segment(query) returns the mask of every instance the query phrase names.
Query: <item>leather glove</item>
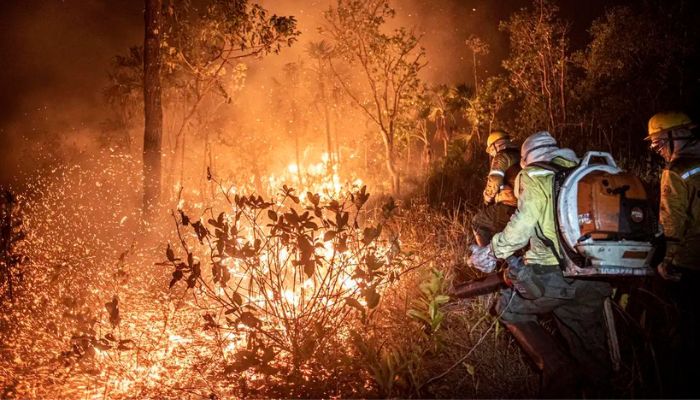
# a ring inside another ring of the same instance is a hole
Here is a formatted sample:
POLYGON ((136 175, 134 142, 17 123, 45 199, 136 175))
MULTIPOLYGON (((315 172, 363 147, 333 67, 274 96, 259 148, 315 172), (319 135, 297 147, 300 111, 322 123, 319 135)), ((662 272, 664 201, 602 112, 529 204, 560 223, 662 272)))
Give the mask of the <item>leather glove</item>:
POLYGON ((483 196, 483 204, 487 206, 494 202, 495 197, 488 194, 486 193, 488 192, 484 191, 483 196))
POLYGON ((669 261, 665 260, 657 266, 657 271, 660 276, 665 280, 672 282, 679 282, 683 274, 676 269, 669 261))
POLYGON ((467 262, 468 265, 485 273, 490 273, 494 271, 497 264, 497 260, 490 245, 483 247, 481 247, 475 244, 470 245, 471 255, 467 262))

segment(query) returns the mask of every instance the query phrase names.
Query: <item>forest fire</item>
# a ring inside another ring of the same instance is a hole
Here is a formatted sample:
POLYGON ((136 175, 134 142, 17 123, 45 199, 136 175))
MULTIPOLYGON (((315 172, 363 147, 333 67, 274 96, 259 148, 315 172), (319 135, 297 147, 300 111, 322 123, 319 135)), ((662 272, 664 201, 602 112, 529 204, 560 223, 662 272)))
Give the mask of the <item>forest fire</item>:
POLYGON ((0 53, 7 62, 0 83, 0 259, 0 398, 64 399, 201 398, 348 398, 699 397, 692 378, 674 370, 696 348, 683 342, 692 313, 684 291, 698 276, 683 265, 686 242, 698 235, 673 231, 669 210, 684 209, 683 218, 696 218, 695 204, 677 206, 683 186, 699 182, 697 116, 700 91, 699 6, 685 1, 590 0, 584 13, 577 2, 533 0, 520 4, 474 0, 329 0, 311 1, 149 0, 70 2, 0 2, 0 53), (639 276, 623 281, 567 275, 572 271, 621 271, 632 265, 639 276), (457 298, 455 288, 477 288, 478 297, 457 298), (602 209, 611 216, 604 232, 595 227, 602 209), (672 238, 664 257, 658 256, 661 233, 672 238), (583 185, 590 210, 577 207, 583 185), (588 255, 623 248, 601 260, 588 255), (541 313, 540 297, 553 306, 541 313))
MULTIPOLYGON (((327 201, 319 194, 306 193, 303 200, 283 185, 284 192, 268 202, 257 196, 241 197, 228 190, 234 201, 232 210, 210 220, 204 215, 196 220, 184 214, 197 210, 215 217, 213 210, 204 211, 199 207, 188 208, 186 201, 176 211, 177 231, 188 263, 185 267, 169 246, 166 265, 176 268, 170 285, 177 291, 179 279, 186 280, 191 292, 171 295, 131 280, 136 272, 127 265, 149 264, 147 256, 123 252, 113 276, 119 282, 92 283, 117 294, 105 305, 102 323, 98 315, 83 332, 71 335, 69 349, 58 358, 73 371, 83 371, 62 383, 61 395, 93 398, 131 396, 135 393, 160 393, 165 387, 176 392, 211 375, 235 373, 255 388, 255 382, 268 382, 271 374, 298 367, 300 380, 307 374, 299 359, 312 357, 313 353, 348 335, 351 310, 370 310, 378 299, 388 281, 381 276, 396 260, 389 260, 391 245, 379 243, 377 228, 357 229, 361 210, 368 197, 363 187, 352 193, 326 191, 327 201), (212 269, 201 267, 201 274, 194 278, 192 269, 204 260, 212 261, 212 269), (193 378, 190 371, 205 361, 206 368, 200 370, 201 377, 193 378), (299 270, 298 265, 304 259, 310 263, 299 270), (270 229, 282 231, 278 236, 271 235, 270 229), (312 211, 297 212, 294 206, 312 211)), ((95 189, 71 187, 75 176, 63 175, 68 180, 56 182, 55 186, 42 186, 35 210, 66 213, 55 204, 69 193, 90 195, 95 189)), ((78 206, 86 219, 67 229, 93 229, 88 221, 93 205, 78 206)), ((44 393, 28 379, 18 389, 22 393, 43 397, 44 393)), ((328 177, 326 182, 316 181, 317 187, 332 188, 337 178, 328 177)), ((240 393, 225 386, 215 389, 220 395, 240 393)), ((113 182, 104 182, 93 187, 108 192, 113 182)), ((44 291, 54 282, 38 283, 35 290, 44 291)), ((38 233, 43 227, 26 221, 38 233)), ((31 296, 41 298, 49 293, 34 292, 31 296)), ((96 251, 84 243, 86 255, 96 251)), ((75 171, 80 176, 90 176, 90 171, 75 171)), ((100 298, 100 290, 89 292, 100 298)), ((119 227, 125 224, 119 217, 119 227)))

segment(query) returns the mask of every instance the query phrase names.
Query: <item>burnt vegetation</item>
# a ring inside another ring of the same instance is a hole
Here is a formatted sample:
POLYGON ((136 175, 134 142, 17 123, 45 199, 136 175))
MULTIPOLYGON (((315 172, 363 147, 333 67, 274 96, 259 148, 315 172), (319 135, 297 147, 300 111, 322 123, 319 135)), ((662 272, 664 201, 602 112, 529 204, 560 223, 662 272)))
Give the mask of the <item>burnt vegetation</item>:
MULTIPOLYGON (((100 145, 78 165, 53 161, 19 187, 0 191, 0 398, 403 397, 535 397, 539 378, 489 310, 494 296, 455 302, 446 295, 454 281, 478 276, 462 265, 472 236, 469 221, 480 205, 488 161, 482 147, 491 129, 507 129, 517 140, 544 129, 573 150, 605 150, 652 187, 660 167, 642 142, 649 116, 661 109, 683 109, 693 115, 700 100, 698 7, 684 1, 649 1, 608 7, 590 25, 586 43, 573 47, 570 22, 563 19, 555 1, 537 0, 500 22, 500 30, 510 45, 497 71, 484 71, 481 63, 492 54, 487 38, 467 37, 462 51, 473 60, 474 80, 468 84, 439 84, 424 79, 422 72, 433 56, 422 47, 423 36, 402 22, 388 0, 337 0, 319 16, 318 40, 307 40, 293 16, 281 16, 249 1, 164 1, 161 9, 162 171, 156 217, 146 222, 142 208, 144 50, 138 45, 115 57, 104 96, 113 113, 100 128, 100 145), (304 47, 304 58, 288 63, 250 94, 251 74, 291 48, 304 47)), ((646 322, 649 317, 673 324, 673 312, 649 292, 625 289, 615 297, 622 342, 622 365, 614 383, 618 397, 659 395, 654 343, 667 332, 646 322)))

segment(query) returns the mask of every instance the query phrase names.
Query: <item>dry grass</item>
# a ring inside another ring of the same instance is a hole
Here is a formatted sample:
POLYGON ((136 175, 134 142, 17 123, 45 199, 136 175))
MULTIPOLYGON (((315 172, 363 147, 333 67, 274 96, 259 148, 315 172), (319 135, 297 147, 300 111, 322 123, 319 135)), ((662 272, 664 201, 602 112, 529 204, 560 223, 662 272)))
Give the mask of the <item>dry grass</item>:
POLYGON ((222 360, 228 359, 220 335, 206 327, 200 301, 181 287, 167 290, 171 270, 153 264, 162 260, 163 244, 174 237, 171 223, 155 230, 151 237, 137 236, 131 223, 138 215, 129 213, 126 219, 94 199, 106 197, 124 179, 119 173, 95 186, 88 171, 77 171, 80 185, 73 187, 76 177, 68 174, 47 187, 27 211, 34 246, 26 248, 32 260, 25 266, 24 287, 17 292, 15 303, 2 311, 0 367, 2 398, 121 398, 296 397, 518 397, 534 395, 537 379, 517 348, 488 312, 492 296, 450 303, 440 309, 445 319, 433 333, 407 314, 421 294, 419 288, 435 269, 444 275, 443 292, 455 281, 476 276, 472 271, 453 267, 462 264, 470 238, 468 212, 446 216, 430 209, 420 200, 407 205, 384 232, 399 234, 402 252, 413 254, 411 267, 384 289, 381 302, 364 323, 355 314, 355 330, 336 346, 343 352, 322 352, 310 361, 309 371, 318 371, 304 376, 281 373, 275 375, 223 374, 222 360), (120 321, 113 325, 106 304, 116 295, 119 299, 120 321), (75 200, 75 208, 65 202, 66 196, 75 200), (121 340, 127 341, 121 350, 116 349, 121 340))
MULTIPOLYGON (((441 330, 435 334, 441 344, 436 351, 425 358, 422 372, 425 377, 421 395, 425 397, 448 398, 460 397, 479 398, 531 397, 537 394, 539 377, 524 358, 520 349, 490 311, 498 294, 493 294, 476 298, 453 301, 443 308, 446 318, 441 330)), ((411 237, 410 242, 422 245, 421 254, 425 257, 430 257, 435 267, 445 274, 444 290, 448 290, 454 283, 478 277, 478 273, 464 266, 464 261, 472 236, 469 226, 470 212, 443 214, 430 210, 420 201, 406 212, 412 216, 406 219, 403 238, 411 237)))

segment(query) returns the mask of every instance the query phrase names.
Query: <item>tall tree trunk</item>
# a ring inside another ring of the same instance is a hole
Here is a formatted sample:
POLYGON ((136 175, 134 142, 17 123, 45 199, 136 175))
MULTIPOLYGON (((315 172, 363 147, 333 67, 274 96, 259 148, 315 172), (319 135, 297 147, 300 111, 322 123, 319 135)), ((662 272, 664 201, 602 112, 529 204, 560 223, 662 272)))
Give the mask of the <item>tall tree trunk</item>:
POLYGON ((407 150, 405 168, 406 173, 409 177, 413 175, 412 154, 412 148, 411 137, 412 136, 408 135, 406 140, 407 142, 407 146, 406 144, 407 150))
MULTIPOLYGON (((329 108, 328 101, 326 94, 325 85, 323 80, 324 78, 323 74, 319 73, 320 88, 321 94, 321 99, 323 108, 325 123, 325 127, 327 151, 328 156, 327 173, 329 176, 333 174, 334 159, 334 155, 331 137, 331 124, 329 108)), ((321 71, 321 65, 319 61, 319 71, 321 71)))
POLYGON ((476 51, 477 50, 473 49, 472 48, 473 59, 473 63, 474 83, 474 93, 476 98, 478 98, 478 93, 479 95, 478 88, 477 63, 476 52, 476 51))
POLYGON ((329 158, 328 165, 328 174, 332 175, 333 171, 333 167, 335 163, 332 143, 331 136, 331 124, 329 111, 327 102, 324 97, 324 109, 325 125, 327 146, 328 160, 329 158))
POLYGON ((391 177, 392 193, 395 197, 400 195, 400 178, 399 173, 396 166, 393 142, 393 135, 387 133, 383 133, 382 136, 384 140, 385 150, 385 154, 386 166, 390 176, 391 177))
POLYGON ((335 160, 337 164, 337 169, 340 173, 341 161, 342 163, 339 141, 339 135, 338 133, 339 129, 338 124, 339 124, 338 120, 340 119, 337 112, 332 113, 333 121, 333 126, 334 140, 335 148, 334 146, 335 156, 335 160))
POLYGON ((301 190, 302 184, 301 157, 300 140, 299 142, 300 128, 299 129, 300 122, 298 116, 298 112, 297 107, 294 101, 291 108, 292 118, 287 125, 288 132, 294 136, 295 153, 296 173, 298 181, 298 185, 297 190, 301 190))
POLYGON ((162 132, 163 118, 161 99, 161 88, 160 71, 161 67, 160 46, 162 0, 145 0, 145 25, 144 48, 144 110, 145 120, 143 156, 144 191, 143 208, 147 218, 152 218, 155 214, 160 197, 162 132))

